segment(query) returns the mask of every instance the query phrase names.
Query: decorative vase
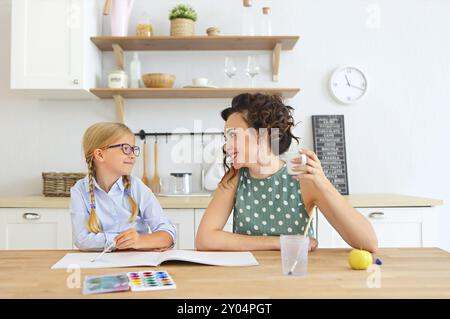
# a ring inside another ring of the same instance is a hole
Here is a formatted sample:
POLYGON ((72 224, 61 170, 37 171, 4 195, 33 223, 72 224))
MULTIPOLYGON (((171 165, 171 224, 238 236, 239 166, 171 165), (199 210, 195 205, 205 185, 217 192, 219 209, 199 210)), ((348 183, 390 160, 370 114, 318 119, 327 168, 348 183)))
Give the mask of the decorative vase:
POLYGON ((128 36, 128 30, 129 20, 134 3, 134 0, 112 0, 111 23, 111 32, 112 36, 128 36))

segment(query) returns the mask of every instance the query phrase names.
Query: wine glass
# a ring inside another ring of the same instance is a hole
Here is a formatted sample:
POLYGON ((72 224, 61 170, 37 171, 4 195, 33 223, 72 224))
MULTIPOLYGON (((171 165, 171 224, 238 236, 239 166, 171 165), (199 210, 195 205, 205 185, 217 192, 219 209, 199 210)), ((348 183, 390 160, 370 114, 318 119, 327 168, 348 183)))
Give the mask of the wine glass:
POLYGON ((225 74, 229 79, 229 86, 230 88, 233 87, 233 78, 236 74, 237 73, 237 69, 235 63, 234 58, 230 56, 226 56, 225 59, 225 66, 224 70, 225 74))
POLYGON ((251 88, 254 88, 254 77, 259 74, 260 69, 256 56, 248 56, 247 61, 246 73, 251 79, 251 88))

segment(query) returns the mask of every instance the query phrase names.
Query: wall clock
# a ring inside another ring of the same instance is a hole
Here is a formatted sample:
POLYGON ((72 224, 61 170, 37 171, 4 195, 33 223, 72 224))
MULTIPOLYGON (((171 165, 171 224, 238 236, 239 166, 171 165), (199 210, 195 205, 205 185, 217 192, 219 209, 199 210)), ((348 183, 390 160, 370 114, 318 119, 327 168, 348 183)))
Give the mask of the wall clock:
POLYGON ((359 102, 366 96, 368 87, 367 82, 367 77, 362 70, 356 67, 352 66, 344 66, 335 70, 332 74, 329 80, 329 88, 332 95, 334 99, 341 103, 346 104, 353 104, 359 102))

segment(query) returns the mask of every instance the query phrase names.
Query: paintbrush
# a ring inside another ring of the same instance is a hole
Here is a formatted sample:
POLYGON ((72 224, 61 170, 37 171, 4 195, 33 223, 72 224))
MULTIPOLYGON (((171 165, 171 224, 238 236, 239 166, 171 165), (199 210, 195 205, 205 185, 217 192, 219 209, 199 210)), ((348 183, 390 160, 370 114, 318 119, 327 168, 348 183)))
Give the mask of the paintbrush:
POLYGON ((92 259, 91 258, 91 262, 94 262, 105 254, 105 253, 110 251, 115 245, 115 241, 114 240, 111 244, 104 248, 104 250, 102 252, 92 259))
MULTIPOLYGON (((114 239, 113 242, 111 244, 104 248, 104 250, 98 255, 91 260, 91 262, 94 262, 101 257, 106 253, 110 251, 115 245, 116 243, 114 239)), ((129 228, 134 228, 137 224, 136 220, 132 222, 131 223, 129 228)))

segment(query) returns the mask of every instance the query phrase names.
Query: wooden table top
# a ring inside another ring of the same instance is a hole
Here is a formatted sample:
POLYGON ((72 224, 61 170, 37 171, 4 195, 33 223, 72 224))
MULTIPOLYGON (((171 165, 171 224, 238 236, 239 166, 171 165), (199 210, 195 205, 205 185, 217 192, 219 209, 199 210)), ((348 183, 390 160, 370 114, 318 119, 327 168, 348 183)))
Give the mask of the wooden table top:
POLYGON ((177 290, 141 292, 124 292, 86 296, 82 294, 81 288, 68 288, 66 282, 70 274, 64 270, 53 270, 49 268, 69 251, 0 251, 0 298, 221 298, 440 298, 450 298, 450 254, 437 248, 395 248, 391 249, 380 249, 377 256, 383 260, 383 265, 379 268, 381 275, 381 288, 367 288, 368 272, 351 270, 347 263, 348 249, 319 249, 309 255, 308 274, 304 277, 289 277, 281 275, 280 252, 275 251, 253 252, 260 265, 251 267, 220 267, 178 262, 167 262, 158 267, 143 267, 104 269, 81 269, 81 286, 85 275, 98 275, 148 269, 159 269, 168 271, 177 285, 177 290))

